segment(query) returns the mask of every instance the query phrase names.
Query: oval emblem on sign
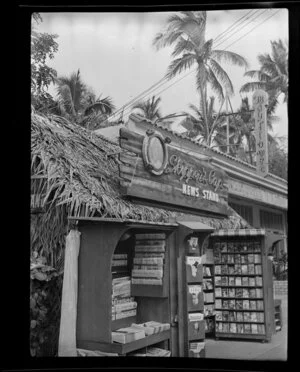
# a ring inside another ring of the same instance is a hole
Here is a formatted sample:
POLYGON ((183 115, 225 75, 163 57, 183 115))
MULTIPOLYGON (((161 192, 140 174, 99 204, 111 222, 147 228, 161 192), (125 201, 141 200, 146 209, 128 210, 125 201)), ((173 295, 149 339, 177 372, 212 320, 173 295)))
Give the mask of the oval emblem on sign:
POLYGON ((145 136, 143 143, 142 153, 146 168, 152 173, 156 175, 161 175, 166 167, 168 160, 168 156, 167 147, 165 141, 163 137, 160 133, 152 133, 145 136))

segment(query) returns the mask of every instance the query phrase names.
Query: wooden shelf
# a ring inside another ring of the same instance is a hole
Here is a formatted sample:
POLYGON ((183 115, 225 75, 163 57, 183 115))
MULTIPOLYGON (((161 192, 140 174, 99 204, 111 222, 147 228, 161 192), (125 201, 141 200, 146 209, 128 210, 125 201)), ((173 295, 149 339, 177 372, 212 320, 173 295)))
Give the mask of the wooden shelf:
POLYGON ((265 324, 265 322, 255 322, 250 320, 248 321, 239 321, 235 320, 235 321, 220 320, 216 320, 216 322, 227 323, 236 323, 240 324, 244 323, 249 324, 247 323, 252 324, 265 324))
POLYGON ((238 312, 242 311, 247 312, 260 312, 264 313, 264 310, 260 310, 248 309, 236 309, 216 308, 215 311, 233 311, 238 312))
POLYGON ((215 285, 215 287, 228 288, 253 288, 251 289, 259 288, 259 289, 263 287, 264 286, 250 286, 240 285, 242 286, 234 285, 229 286, 223 285, 215 285))
POLYGON ((215 335, 216 338, 233 338, 238 339, 236 338, 251 339, 257 339, 262 340, 266 339, 266 335, 265 334, 261 334, 237 333, 230 333, 216 332, 215 335))
POLYGON ((244 252, 219 252, 223 255, 238 255, 238 254, 242 255, 255 254, 260 254, 261 256, 261 252, 259 251, 260 252, 256 251, 246 251, 248 252, 242 251, 244 252))
POLYGON ((215 277, 221 276, 219 277, 225 276, 240 277, 258 276, 261 276, 262 278, 262 274, 215 274, 215 277))
POLYGON ((215 296, 215 299, 224 299, 228 300, 230 299, 245 300, 263 300, 263 297, 257 298, 256 296, 255 298, 251 297, 246 297, 248 298, 242 297, 225 297, 215 296))
POLYGON ((85 340, 79 341, 78 340, 77 347, 82 348, 86 348, 92 350, 97 350, 101 351, 122 354, 126 354, 133 351, 170 339, 170 330, 168 330, 155 334, 146 337, 126 344, 114 343, 106 343, 94 341, 89 341, 85 340))

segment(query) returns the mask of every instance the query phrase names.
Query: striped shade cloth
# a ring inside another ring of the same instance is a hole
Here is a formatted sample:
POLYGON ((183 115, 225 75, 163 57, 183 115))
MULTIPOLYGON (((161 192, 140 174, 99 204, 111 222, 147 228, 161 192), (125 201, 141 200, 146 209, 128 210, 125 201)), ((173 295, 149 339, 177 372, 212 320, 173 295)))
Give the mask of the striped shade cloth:
POLYGON ((212 233, 211 236, 259 236, 267 234, 265 229, 221 229, 212 233))

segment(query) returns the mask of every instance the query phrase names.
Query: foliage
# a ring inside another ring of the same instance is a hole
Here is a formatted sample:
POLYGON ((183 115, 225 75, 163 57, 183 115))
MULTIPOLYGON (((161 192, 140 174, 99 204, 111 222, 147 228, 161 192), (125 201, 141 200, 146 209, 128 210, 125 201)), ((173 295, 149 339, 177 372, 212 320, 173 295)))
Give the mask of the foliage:
MULTIPOLYGON (((47 111, 49 105, 53 104, 53 99, 50 94, 46 91, 50 84, 54 82, 57 72, 47 64, 47 60, 53 58, 58 49, 58 44, 55 40, 59 35, 44 33, 40 33, 35 30, 34 26, 32 26, 31 37, 31 95, 32 103, 36 109, 43 111, 47 111)), ((32 22, 38 23, 42 21, 42 17, 37 13, 33 13, 32 22)))
POLYGON ((45 258, 41 258, 37 254, 33 254, 31 258, 31 270, 30 293, 30 350, 31 356, 55 356, 57 352, 59 332, 61 294, 62 282, 62 277, 58 275, 55 269, 49 266, 45 265, 45 258))
POLYGON ((282 250, 281 250, 280 254, 278 258, 274 257, 273 262, 273 273, 276 280, 287 280, 288 278, 288 254, 282 250))
POLYGON ((156 98, 157 97, 153 96, 146 101, 137 103, 131 108, 136 109, 140 109, 143 113, 143 114, 148 120, 155 121, 161 118, 162 117, 161 112, 159 106, 161 99, 160 97, 156 98))
POLYGON ((234 92, 232 83, 226 71, 221 67, 220 63, 227 62, 243 67, 247 67, 247 61, 241 56, 233 52, 220 50, 213 50, 213 39, 205 41, 206 15, 206 11, 199 11, 195 12, 189 11, 182 11, 170 16, 167 21, 167 25, 164 31, 156 35, 153 44, 159 49, 163 47, 174 45, 172 56, 173 60, 169 66, 166 76, 169 80, 185 70, 189 69, 196 64, 196 80, 197 88, 200 94, 201 102, 203 109, 203 120, 208 133, 209 127, 206 110, 207 94, 207 85, 209 84, 220 100, 223 101, 226 95, 231 96, 234 92))
POLYGON ((240 92, 245 93, 259 89, 266 90, 269 96, 268 114, 273 114, 275 111, 278 104, 278 98, 282 93, 284 96, 284 102, 288 102, 288 45, 280 39, 277 41, 271 41, 271 55, 267 53, 257 55, 260 66, 260 70, 253 70, 245 72, 245 76, 256 80, 245 84, 241 87, 240 92))
POLYGON ((271 143, 269 141, 269 172, 282 178, 286 180, 287 180, 287 176, 288 160, 287 152, 286 152, 283 147, 282 149, 276 140, 271 143))
POLYGON ((57 93, 58 99, 55 113, 64 117, 78 125, 83 126, 89 129, 97 129, 104 125, 102 124, 106 121, 105 126, 109 124, 106 120, 110 114, 111 115, 115 107, 110 97, 101 98, 101 95, 97 98, 92 89, 88 87, 82 80, 79 68, 78 71, 73 73, 69 76, 61 76, 54 80, 57 86, 57 93))

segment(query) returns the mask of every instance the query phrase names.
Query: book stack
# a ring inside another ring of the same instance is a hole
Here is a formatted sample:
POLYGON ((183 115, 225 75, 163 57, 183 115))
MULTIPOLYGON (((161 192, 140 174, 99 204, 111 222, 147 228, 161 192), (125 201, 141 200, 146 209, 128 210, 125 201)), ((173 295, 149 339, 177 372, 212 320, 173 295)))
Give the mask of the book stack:
POLYGON ((113 256, 112 261, 112 274, 113 278, 121 277, 127 275, 129 275, 128 258, 128 257, 127 253, 120 252, 116 252, 113 256))
POLYGON ((216 241, 214 244, 214 252, 216 251, 217 262, 214 267, 214 276, 215 310, 216 332, 222 334, 222 333, 239 334, 255 334, 264 335, 265 329, 264 304, 263 297, 263 287, 262 264, 260 243, 251 241, 239 241, 228 239, 227 242, 216 241))
POLYGON ((124 327, 126 328, 121 328, 113 332, 112 333, 112 341, 115 342, 124 344, 128 343, 144 338, 146 335, 144 330, 137 329, 133 327, 124 327))
POLYGON ((134 316, 136 315, 137 307, 137 303, 131 295, 131 280, 129 276, 122 277, 116 278, 112 280, 112 320, 116 320, 134 316))
POLYGON ((127 354, 130 356, 134 356, 151 357, 170 357, 171 355, 171 351, 168 350, 155 347, 148 347, 146 351, 144 352, 135 352, 127 354))
POLYGON ((171 351, 168 350, 155 347, 149 347, 147 350, 147 355, 145 356, 162 357, 170 357, 171 355, 171 351))
POLYGON ((169 323, 162 323, 154 321, 150 321, 143 323, 139 324, 133 323, 130 328, 134 328, 138 330, 143 330, 147 336, 157 333, 165 331, 171 328, 169 323))
POLYGON ((204 319, 204 314, 199 312, 195 313, 189 313, 188 315, 189 321, 200 321, 204 319))
POLYGON ((200 352, 205 349, 205 342, 190 342, 189 344, 189 348, 190 356, 195 357, 199 357, 200 359, 200 352))
POLYGON ((148 234, 136 234, 135 254, 133 261, 132 280, 132 284, 155 285, 162 285, 162 282, 164 270, 164 266, 166 243, 166 234, 163 233, 157 234, 146 233, 148 234))

